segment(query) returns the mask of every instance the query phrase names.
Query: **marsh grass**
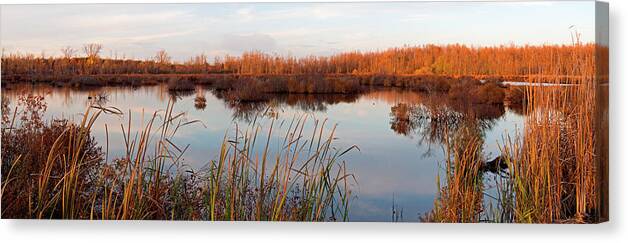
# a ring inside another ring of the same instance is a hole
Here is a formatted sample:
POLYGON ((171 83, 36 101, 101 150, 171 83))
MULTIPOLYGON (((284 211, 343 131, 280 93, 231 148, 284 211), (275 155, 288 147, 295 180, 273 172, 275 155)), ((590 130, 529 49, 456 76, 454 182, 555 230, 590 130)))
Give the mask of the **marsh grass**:
POLYGON ((476 222, 485 220, 491 222, 542 223, 585 223, 598 222, 606 217, 604 192, 606 192, 604 181, 608 147, 607 138, 607 104, 599 97, 604 79, 596 71, 595 52, 574 48, 570 58, 577 60, 568 71, 568 79, 557 73, 542 73, 542 78, 530 75, 527 82, 533 83, 551 80, 551 84, 562 84, 566 82, 575 85, 567 87, 556 86, 515 88, 511 87, 506 98, 508 102, 522 105, 526 116, 523 131, 513 137, 505 136, 500 146, 501 154, 499 159, 508 165, 503 177, 497 176, 491 187, 495 189, 494 195, 482 194, 482 180, 481 165, 484 161, 474 140, 454 139, 453 143, 446 139, 443 145, 446 150, 445 185, 441 185, 441 180, 436 180, 439 191, 434 203, 434 209, 422 219, 426 221, 445 222, 476 222), (484 195, 495 199, 487 203, 481 203, 484 195))
MULTIPOLYGON (((595 145, 601 142, 598 133, 604 132, 597 127, 602 118, 597 116, 600 105, 597 101, 601 82, 595 75, 595 62, 594 53, 580 51, 572 54, 578 61, 569 72, 581 74, 580 78, 568 80, 578 85, 568 88, 528 87, 525 93, 527 102, 526 109, 527 117, 522 135, 513 139, 507 138, 501 150, 509 166, 510 184, 505 192, 515 199, 510 201, 514 214, 514 221, 524 223, 574 223, 597 222, 599 218, 600 201, 598 169, 604 158, 599 156, 605 152, 595 145)), ((555 83, 560 83, 559 78, 555 78, 555 83)))
MULTIPOLYGON (((270 148, 277 129, 276 120, 271 118, 269 129, 264 132, 257 118, 243 132, 236 126, 233 131, 235 135, 231 139, 226 133, 216 160, 210 160, 207 167, 196 169, 183 163, 183 157, 188 147, 174 144, 176 133, 185 126, 202 125, 199 121, 185 121, 183 113, 173 113, 174 103, 170 102, 165 110, 157 111, 134 132, 130 111, 127 123, 119 125, 123 135, 124 155, 109 160, 109 136, 107 136, 104 155, 92 156, 88 149, 94 147, 90 132, 95 121, 103 114, 123 116, 122 112, 114 108, 89 107, 78 124, 69 123, 44 149, 45 157, 29 160, 41 166, 25 167, 23 152, 9 153, 5 144, 18 145, 9 132, 22 131, 18 129, 3 129, 2 218, 80 219, 238 220, 282 220, 307 221, 347 220, 351 192, 350 187, 355 180, 340 157, 357 147, 353 146, 345 150, 338 150, 333 146, 335 127, 327 128, 325 122, 314 121, 313 131, 306 131, 309 116, 296 117, 289 123, 280 146, 275 152, 270 148)), ((106 131, 112 128, 105 126, 106 131)))
POLYGON ((433 209, 425 215, 421 216, 422 221, 430 222, 463 223, 467 223, 480 222, 483 209, 482 205, 484 193, 483 176, 480 169, 483 163, 482 152, 482 146, 483 142, 478 134, 479 131, 475 125, 471 124, 467 124, 454 131, 447 131, 447 135, 444 140, 445 160, 442 170, 444 171, 443 179, 440 172, 436 179, 436 183, 438 190, 434 203, 433 209))

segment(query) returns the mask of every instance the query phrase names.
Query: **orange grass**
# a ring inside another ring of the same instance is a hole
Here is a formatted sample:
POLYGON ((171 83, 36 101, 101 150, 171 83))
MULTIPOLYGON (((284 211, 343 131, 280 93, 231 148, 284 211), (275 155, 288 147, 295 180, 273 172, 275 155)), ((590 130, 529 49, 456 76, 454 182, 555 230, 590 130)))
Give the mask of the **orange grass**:
MULTIPOLYGON (((529 87, 527 94, 527 116, 523 133, 520 139, 508 140, 502 151, 509 164, 509 168, 514 197, 515 221, 528 223, 593 222, 599 221, 600 197, 600 177, 598 176, 600 163, 604 163, 601 156, 608 148, 596 147, 603 132, 599 129, 603 117, 597 117, 599 109, 603 109, 598 102, 599 89, 602 82, 595 74, 595 54, 591 51, 572 52, 573 60, 579 60, 571 67, 570 72, 580 74, 581 78, 569 81, 578 85, 569 88, 541 87, 529 87)), ((559 83, 560 79, 556 78, 554 82, 559 83)))

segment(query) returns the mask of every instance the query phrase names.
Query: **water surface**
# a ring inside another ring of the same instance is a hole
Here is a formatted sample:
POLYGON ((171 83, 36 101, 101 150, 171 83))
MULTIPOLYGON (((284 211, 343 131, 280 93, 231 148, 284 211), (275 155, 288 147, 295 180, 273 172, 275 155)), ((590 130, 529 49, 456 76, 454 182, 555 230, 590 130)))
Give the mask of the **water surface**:
MULTIPOLYGON (((175 100, 174 112, 185 112, 185 119, 202 121, 203 125, 198 123, 183 127, 178 131, 175 143, 189 147, 184 156, 184 162, 195 168, 201 168, 217 157, 221 142, 226 133, 231 137, 235 124, 244 129, 255 116, 256 112, 271 109, 279 121, 285 122, 279 128, 285 129, 290 120, 308 113, 310 122, 306 129, 311 128, 314 120, 327 120, 327 131, 337 124, 335 145, 339 150, 356 144, 360 148, 341 157, 346 161, 350 173, 354 174, 357 182, 352 185, 352 199, 350 211, 350 221, 391 221, 393 206, 404 215, 402 221, 418 221, 419 216, 431 210, 437 190, 436 179, 442 165, 444 153, 438 128, 422 117, 421 109, 451 109, 462 114, 472 116, 479 121, 484 142, 484 158, 491 159, 499 155, 498 145, 506 134, 514 135, 523 125, 523 116, 507 108, 496 106, 485 107, 469 104, 453 104, 444 95, 428 95, 416 92, 395 90, 376 90, 358 95, 279 95, 265 103, 238 103, 224 100, 221 94, 198 86, 195 92, 172 94, 163 86, 152 86, 135 88, 125 87, 106 87, 93 90, 77 90, 44 86, 16 86, 9 90, 2 89, 2 95, 8 97, 12 105, 16 103, 20 95, 35 94, 44 96, 48 106, 46 114, 46 119, 63 118, 78 120, 87 107, 94 104, 116 107, 124 112, 124 116, 102 115, 94 126, 93 133, 99 144, 104 146, 106 137, 105 128, 106 123, 110 143, 108 148, 109 158, 122 155, 124 146, 120 124, 128 121, 128 111, 132 113, 132 130, 136 130, 150 118, 155 111, 165 109, 170 99, 175 100), (107 97, 103 99, 88 98, 100 95, 107 97), (198 97, 205 97, 205 102, 199 102, 198 97), (406 116, 409 109, 413 115, 406 116)), ((271 119, 260 119, 261 127, 267 128, 271 119)), ((279 131, 273 139, 279 140, 285 132, 279 131)))

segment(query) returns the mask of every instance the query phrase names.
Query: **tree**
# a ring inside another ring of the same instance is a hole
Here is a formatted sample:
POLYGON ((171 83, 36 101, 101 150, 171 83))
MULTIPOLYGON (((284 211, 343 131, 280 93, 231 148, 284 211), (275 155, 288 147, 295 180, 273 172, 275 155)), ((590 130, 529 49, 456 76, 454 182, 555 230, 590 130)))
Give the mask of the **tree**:
POLYGON ((205 54, 201 54, 192 58, 192 64, 197 65, 206 65, 207 63, 207 56, 205 54))
POLYGON ((168 54, 163 48, 162 50, 158 51, 155 57, 155 61, 160 64, 169 64, 171 60, 171 58, 168 54))
POLYGON ((87 57, 91 59, 97 58, 99 54, 102 49, 102 44, 92 43, 88 43, 90 44, 86 44, 83 46, 83 50, 87 57))
POLYGON ((67 46, 60 49, 64 58, 69 59, 73 57, 76 53, 77 51, 71 47, 69 46, 67 46))

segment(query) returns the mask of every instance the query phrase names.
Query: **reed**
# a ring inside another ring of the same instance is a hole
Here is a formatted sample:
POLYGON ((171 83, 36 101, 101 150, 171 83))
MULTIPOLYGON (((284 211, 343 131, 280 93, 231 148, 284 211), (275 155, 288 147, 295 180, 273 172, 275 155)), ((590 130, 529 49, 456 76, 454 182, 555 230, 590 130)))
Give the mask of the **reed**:
MULTIPOLYGON (((607 104, 599 96, 604 93, 606 78, 599 73, 608 70, 596 63, 596 55, 593 51, 579 48, 582 44, 576 42, 569 58, 576 61, 566 70, 559 72, 553 69, 541 70, 541 76, 530 75, 528 82, 533 83, 551 81, 555 86, 528 86, 522 89, 511 88, 507 96, 508 102, 522 105, 526 116, 523 131, 514 137, 506 136, 500 148, 502 153, 497 162, 504 162, 507 166, 505 177, 499 177, 495 182, 496 195, 482 194, 487 182, 482 182, 481 166, 484 161, 481 154, 482 141, 456 138, 451 142, 446 135, 442 145, 446 150, 445 175, 443 187, 440 178, 436 182, 439 189, 432 211, 425 215, 421 220, 435 222, 476 222, 480 221, 530 223, 577 223, 598 222, 607 215, 604 203, 606 191, 604 181, 608 147, 607 138, 607 104), (493 203, 482 203, 483 196, 493 197, 497 207, 493 209, 493 203), (568 87, 558 86, 565 83, 574 84, 568 87), (563 76, 566 71, 568 78, 563 76)), ((473 138, 482 138, 477 133, 473 138)), ((454 137, 461 131, 455 130, 454 137)))
MULTIPOLYGON (((510 178, 512 186, 514 221, 526 223, 552 223, 571 222, 576 223, 595 222, 599 216, 599 188, 598 165, 603 162, 598 155, 605 153, 595 146, 600 142, 597 133, 601 132, 596 127, 601 118, 597 117, 599 106, 597 99, 600 82, 595 75, 595 60, 593 52, 575 51, 572 58, 579 60, 569 71, 580 74, 579 78, 568 80, 576 86, 567 88, 545 87, 528 87, 526 91, 526 110, 527 116, 523 133, 520 138, 508 139, 501 150, 509 165, 510 178)), ((557 75, 554 83, 559 83, 560 79, 557 75)))
POLYGON ((444 146, 445 150, 444 177, 444 185, 441 185, 441 175, 437 176, 436 181, 438 190, 432 211, 421 217, 421 221, 432 222, 465 223, 480 222, 481 213, 483 212, 483 196, 484 190, 483 179, 481 168, 483 164, 482 151, 482 146, 483 142, 478 133, 477 125, 469 124, 460 128, 446 136, 444 146))
MULTIPOLYGON (((309 116, 293 117, 276 152, 271 149, 278 126, 273 118, 264 139, 261 123, 256 119, 242 132, 236 125, 233 138, 225 135, 218 158, 209 162, 209 166, 195 170, 181 161, 188 147, 177 146, 173 141, 178 130, 201 121, 183 121, 184 113, 173 113, 174 103, 170 102, 165 110, 153 114, 136 132, 132 132, 131 113, 128 114, 128 123, 120 125, 126 150, 124 155, 107 162, 110 155, 92 156, 85 146, 91 143, 90 131, 94 123, 103 113, 123 116, 122 112, 114 108, 89 107, 79 124, 69 124, 52 143, 44 160, 34 162, 42 163, 40 168, 31 169, 33 180, 23 180, 15 175, 16 170, 25 170, 22 154, 5 158, 6 142, 13 142, 3 130, 3 168, 10 168, 8 174, 3 174, 2 189, 2 218, 116 219, 223 220, 281 220, 306 221, 348 220, 348 207, 351 196, 350 183, 353 179, 341 157, 357 147, 353 146, 345 150, 338 150, 332 145, 336 127, 328 128, 325 122, 314 121, 314 127, 311 132, 306 132, 309 116), (13 201, 8 191, 18 191, 16 181, 29 182, 19 185, 29 189, 25 200, 13 201), (261 139, 266 140, 261 151, 256 147, 261 139)), ((110 143, 107 135, 106 147, 110 143)))

